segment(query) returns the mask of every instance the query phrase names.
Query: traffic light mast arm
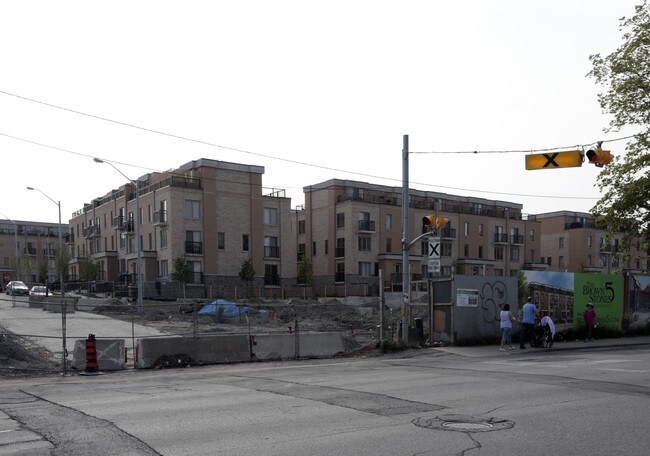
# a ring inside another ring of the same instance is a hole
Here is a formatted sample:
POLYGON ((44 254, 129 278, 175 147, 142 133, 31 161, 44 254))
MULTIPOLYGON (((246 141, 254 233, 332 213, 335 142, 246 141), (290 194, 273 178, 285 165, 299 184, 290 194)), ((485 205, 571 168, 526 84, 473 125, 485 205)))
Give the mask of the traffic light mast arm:
POLYGON ((412 246, 423 238, 426 237, 431 236, 432 232, 426 232, 418 236, 409 243, 407 245, 404 239, 403 243, 405 250, 409 251, 412 246))

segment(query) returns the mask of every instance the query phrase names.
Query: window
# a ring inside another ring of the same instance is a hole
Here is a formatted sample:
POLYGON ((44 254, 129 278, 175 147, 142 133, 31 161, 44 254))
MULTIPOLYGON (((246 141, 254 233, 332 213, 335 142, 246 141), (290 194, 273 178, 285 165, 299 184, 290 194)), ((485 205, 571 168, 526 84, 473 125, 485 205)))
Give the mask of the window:
POLYGON ((481 259, 483 258, 483 246, 478 246, 478 258, 481 259))
POLYGON ((465 222, 464 225, 464 234, 465 236, 469 236, 469 222, 465 222))
POLYGON ((565 248, 564 247, 564 237, 559 237, 558 242, 559 240, 559 245, 557 246, 561 249, 565 248))
POLYGON ((337 238, 336 241, 336 247, 335 256, 338 257, 344 257, 345 255, 345 238, 337 238))
POLYGON ((529 239, 530 241, 534 241, 535 239, 535 231, 534 229, 530 229, 529 232, 529 239))
POLYGON ((303 220, 299 221, 298 222, 298 234, 305 234, 305 221, 303 220))
POLYGON ((344 228, 345 224, 345 214, 343 213, 337 213, 336 216, 336 228, 339 229, 344 228))
POLYGON ((359 251, 371 251, 371 237, 369 236, 359 236, 358 241, 358 243, 359 251))
POLYGON ((387 214, 386 217, 386 226, 385 226, 387 230, 391 230, 392 228, 392 214, 387 214))
POLYGON ((452 243, 446 242, 448 243, 441 243, 441 256, 446 257, 451 257, 452 255, 452 243))
POLYGON ((546 262, 549 267, 552 266, 552 257, 548 256, 550 257, 547 257, 547 261, 546 262))
POLYGON ((359 262, 359 276, 366 277, 370 277, 372 274, 372 263, 368 262, 359 262))
POLYGON ((386 238, 386 253, 392 253, 392 238, 386 238))
POLYGON ((503 269, 499 269, 495 268, 494 271, 494 276, 501 277, 503 277, 504 273, 504 271, 503 269))
POLYGON ((336 264, 336 268, 335 281, 338 282, 344 282, 345 280, 345 263, 341 262, 340 262, 336 264))
POLYGON ((279 258, 279 251, 278 238, 273 236, 266 236, 264 239, 264 257, 279 258))
POLYGON ((218 232, 217 235, 217 246, 218 250, 225 250, 225 233, 223 232, 218 232))
POLYGON ((203 253, 201 237, 201 231, 192 231, 188 230, 186 233, 186 246, 185 253, 190 254, 201 254, 203 253))
POLYGON ((298 246, 298 261, 306 255, 306 247, 305 243, 299 243, 298 246))
POLYGON ((277 208, 264 208, 264 225, 278 226, 278 212, 277 208))
POLYGON ((463 255, 464 257, 468 257, 469 255, 469 245, 467 244, 465 244, 463 250, 463 255))
POLYGON ((563 256, 559 256, 558 259, 558 268, 560 269, 564 269, 565 267, 564 262, 564 258, 563 256))
POLYGON ((428 248, 429 245, 428 240, 425 240, 420 243, 421 247, 421 255, 426 256, 428 256, 429 253, 428 248))
POLYGON ((187 261, 188 276, 187 281, 189 283, 202 283, 202 265, 200 261, 187 261))
POLYGON ((317 245, 316 241, 313 241, 312 244, 312 256, 316 256, 317 254, 317 245))
POLYGON ((279 284, 278 265, 274 264, 265 264, 265 268, 264 285, 269 286, 278 286, 279 284))
POLYGON ((168 229, 161 229, 160 232, 160 247, 162 248, 166 248, 168 244, 168 229))
POLYGON ((249 251, 249 235, 247 234, 243 234, 242 237, 242 250, 245 251, 249 251))
POLYGON ((510 260, 515 261, 519 261, 520 257, 520 249, 518 248, 511 248, 510 253, 510 260))
POLYGON ((479 224, 478 227, 478 235, 479 237, 483 237, 484 233, 484 226, 483 224, 479 224))
POLYGON ((587 237, 587 247, 592 247, 592 236, 590 235, 588 236, 587 237))
POLYGON ((200 201, 194 200, 186 200, 184 207, 185 215, 184 213, 186 219, 201 219, 201 206, 200 201))
POLYGON ((161 260, 159 264, 159 277, 164 278, 165 278, 169 275, 168 266, 168 260, 161 260))
POLYGON ((324 254, 327 255, 328 253, 328 240, 325 240, 324 243, 324 254))

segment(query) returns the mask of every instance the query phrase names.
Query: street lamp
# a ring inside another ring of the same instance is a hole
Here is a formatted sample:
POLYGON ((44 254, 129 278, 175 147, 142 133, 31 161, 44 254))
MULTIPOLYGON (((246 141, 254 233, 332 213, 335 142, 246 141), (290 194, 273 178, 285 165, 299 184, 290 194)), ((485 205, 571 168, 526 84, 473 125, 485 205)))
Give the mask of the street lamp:
POLYGON ((60 274, 60 283, 62 298, 61 308, 62 312, 62 353, 63 375, 65 376, 67 372, 67 363, 66 356, 67 358, 66 335, 66 308, 65 295, 63 254, 64 248, 62 238, 61 213, 61 206, 60 201, 56 201, 39 189, 27 186, 27 190, 36 190, 51 201, 58 206, 58 229, 59 251, 59 262, 58 266, 60 274))
POLYGON ((63 265, 63 260, 62 262, 64 248, 62 238, 61 212, 61 208, 60 201, 56 201, 46 194, 39 189, 27 186, 27 190, 35 190, 39 192, 51 201, 58 206, 58 230, 59 252, 59 262, 60 284, 62 296, 65 296, 64 276, 63 265))
POLYGON ((143 291, 142 268, 142 256, 140 238, 140 201, 139 186, 137 181, 133 181, 114 165, 109 161, 105 161, 98 158, 93 158, 94 162, 99 163, 105 163, 109 165, 125 178, 133 185, 135 186, 136 192, 136 216, 134 217, 137 255, 136 271, 137 289, 137 306, 138 312, 142 313, 144 309, 143 304, 143 291))
POLYGON ((0 215, 4 216, 6 219, 13 223, 15 228, 14 235, 14 244, 15 250, 14 248, 15 262, 15 273, 16 275, 15 280, 19 280, 18 273, 18 256, 19 258, 18 250, 18 246, 17 231, 18 233, 17 223, 8 217, 4 214, 0 212, 0 215))

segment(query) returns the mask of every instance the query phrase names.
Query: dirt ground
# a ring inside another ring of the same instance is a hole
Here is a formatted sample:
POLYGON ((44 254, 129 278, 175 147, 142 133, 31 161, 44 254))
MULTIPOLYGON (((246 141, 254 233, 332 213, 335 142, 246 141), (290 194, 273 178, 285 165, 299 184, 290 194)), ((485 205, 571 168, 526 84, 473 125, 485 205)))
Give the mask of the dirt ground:
MULTIPOLYGON (((347 356, 367 356, 380 353, 377 347, 379 315, 377 305, 372 303, 359 306, 344 304, 336 301, 325 303, 294 301, 268 302, 255 306, 258 312, 251 312, 250 316, 242 315, 231 317, 220 315, 199 315, 195 312, 206 303, 165 303, 147 302, 144 314, 135 314, 131 305, 125 305, 121 301, 95 309, 96 313, 153 327, 170 334, 237 334, 295 332, 297 323, 299 331, 339 331, 343 333, 347 356)), ((0 377, 16 377, 55 374, 61 372, 60 360, 54 359, 51 353, 18 336, 9 334, 0 328, 0 377)), ((399 315, 386 311, 386 337, 397 333, 396 326, 399 315)))

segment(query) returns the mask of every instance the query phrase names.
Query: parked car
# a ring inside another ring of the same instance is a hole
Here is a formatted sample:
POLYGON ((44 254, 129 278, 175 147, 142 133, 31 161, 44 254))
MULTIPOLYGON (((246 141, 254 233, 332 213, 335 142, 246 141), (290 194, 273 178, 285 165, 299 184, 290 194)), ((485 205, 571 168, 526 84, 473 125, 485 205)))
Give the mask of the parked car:
POLYGON ((51 296, 52 292, 45 286, 38 285, 32 287, 29 292, 30 297, 31 296, 51 296))
POLYGON ((6 294, 13 295, 29 295, 29 289, 24 282, 20 281, 12 281, 7 284, 6 290, 6 294))

